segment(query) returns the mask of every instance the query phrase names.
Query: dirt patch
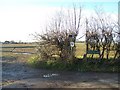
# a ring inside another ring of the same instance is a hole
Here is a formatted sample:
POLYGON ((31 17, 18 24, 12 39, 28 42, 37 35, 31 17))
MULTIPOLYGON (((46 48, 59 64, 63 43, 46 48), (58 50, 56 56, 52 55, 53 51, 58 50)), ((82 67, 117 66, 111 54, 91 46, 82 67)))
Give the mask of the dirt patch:
POLYGON ((9 59, 4 57, 2 60, 2 70, 3 68, 2 77, 2 84, 3 88, 118 88, 119 85, 118 80, 118 73, 104 73, 86 72, 78 72, 54 71, 43 69, 37 69, 29 67, 26 63, 26 58, 15 58, 13 57, 9 59))

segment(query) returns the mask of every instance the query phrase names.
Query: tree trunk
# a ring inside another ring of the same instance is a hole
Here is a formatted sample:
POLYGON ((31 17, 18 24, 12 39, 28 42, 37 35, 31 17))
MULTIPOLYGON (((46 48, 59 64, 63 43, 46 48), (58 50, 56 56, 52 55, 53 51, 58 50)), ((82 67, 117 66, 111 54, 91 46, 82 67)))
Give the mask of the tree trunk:
POLYGON ((102 54, 101 55, 101 59, 103 59, 104 58, 105 46, 103 46, 102 54))

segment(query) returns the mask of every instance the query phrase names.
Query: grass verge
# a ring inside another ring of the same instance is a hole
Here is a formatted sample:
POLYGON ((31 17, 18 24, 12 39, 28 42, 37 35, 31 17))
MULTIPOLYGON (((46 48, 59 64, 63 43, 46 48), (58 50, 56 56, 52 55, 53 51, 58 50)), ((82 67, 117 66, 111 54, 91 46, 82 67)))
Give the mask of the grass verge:
POLYGON ((54 70, 70 71, 74 71, 87 72, 87 71, 90 72, 88 71, 97 72, 120 72, 119 66, 120 66, 119 60, 107 59, 100 60, 96 59, 87 58, 86 60, 77 58, 74 60, 75 62, 71 64, 72 63, 65 63, 58 59, 52 60, 40 60, 40 59, 37 55, 33 55, 35 56, 30 57, 28 61, 28 65, 29 65, 35 68, 42 68, 54 70))

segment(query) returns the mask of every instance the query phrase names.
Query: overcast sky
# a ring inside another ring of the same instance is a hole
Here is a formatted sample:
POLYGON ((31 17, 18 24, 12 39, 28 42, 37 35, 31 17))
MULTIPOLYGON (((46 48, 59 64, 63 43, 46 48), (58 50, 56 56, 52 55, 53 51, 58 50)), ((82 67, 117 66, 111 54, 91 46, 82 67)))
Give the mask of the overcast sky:
MULTIPOLYGON (((36 32, 41 33, 42 29, 43 31, 46 24, 50 19, 54 14, 55 16, 55 12, 61 9, 62 8, 67 8, 67 9, 72 7, 74 3, 75 4, 81 4, 84 8, 84 15, 88 15, 90 13, 94 10, 96 6, 101 6, 104 8, 105 12, 113 14, 113 15, 117 15, 118 9, 118 0, 109 0, 103 1, 103 0, 99 2, 92 2, 95 0, 89 0, 89 3, 88 0, 0 0, 0 41, 4 42, 3 41, 7 40, 12 41, 10 40, 18 41, 22 40, 20 41, 28 42, 33 41, 33 37, 29 35, 32 34, 36 32)), ((114 16, 115 19, 116 16, 114 16)), ((82 35, 82 34, 83 33, 79 34, 82 35)))

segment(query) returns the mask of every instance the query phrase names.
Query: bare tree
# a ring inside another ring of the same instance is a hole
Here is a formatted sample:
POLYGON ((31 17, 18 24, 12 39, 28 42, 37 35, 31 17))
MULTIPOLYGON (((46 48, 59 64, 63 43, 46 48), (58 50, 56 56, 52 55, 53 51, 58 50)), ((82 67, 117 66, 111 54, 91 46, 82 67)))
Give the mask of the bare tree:
POLYGON ((91 46, 91 48, 92 46, 94 51, 96 47, 98 51, 99 49, 101 52, 101 56, 99 57, 104 58, 105 53, 106 51, 106 58, 108 59, 111 48, 112 43, 114 43, 113 37, 114 39, 113 31, 115 28, 115 23, 111 21, 113 20, 109 18, 111 17, 109 16, 108 16, 104 13, 100 11, 98 11, 100 12, 96 11, 96 17, 92 17, 88 20, 87 27, 87 34, 86 32, 88 40, 87 44, 88 42, 91 46))
POLYGON ((120 25, 117 21, 116 26, 116 31, 112 31, 114 32, 116 37, 114 41, 114 47, 113 47, 115 50, 115 54, 114 59, 118 58, 119 60, 120 56, 120 25))
POLYGON ((101 34, 100 42, 101 40, 100 44, 101 43, 102 50, 101 54, 101 58, 103 58, 106 50, 106 58, 108 59, 110 51, 111 51, 111 47, 112 43, 114 43, 113 37, 114 39, 113 31, 115 26, 114 21, 113 23, 111 18, 110 20, 110 17, 104 14, 102 15, 101 16, 98 12, 97 15, 99 19, 98 18, 99 22, 99 27, 101 34))
POLYGON ((41 52, 44 57, 49 58, 53 56, 54 55, 58 55, 63 61, 67 60, 71 62, 72 62, 75 56, 75 44, 76 38, 79 32, 80 28, 81 14, 81 9, 82 11, 81 6, 78 10, 75 6, 72 10, 65 11, 61 11, 57 13, 57 14, 52 20, 46 27, 46 32, 43 34, 38 34, 34 35, 37 40, 38 48, 38 50, 41 56, 41 52))
POLYGON ((99 55, 101 54, 97 52, 101 51, 100 50, 100 46, 99 37, 98 29, 95 18, 91 17, 93 18, 90 18, 90 20, 86 19, 86 47, 87 45, 86 51, 87 53, 92 50, 93 52, 91 52, 92 56, 93 59, 93 55, 95 54, 95 52, 98 53, 99 55), (93 53, 93 54, 92 55, 92 53, 93 53))

